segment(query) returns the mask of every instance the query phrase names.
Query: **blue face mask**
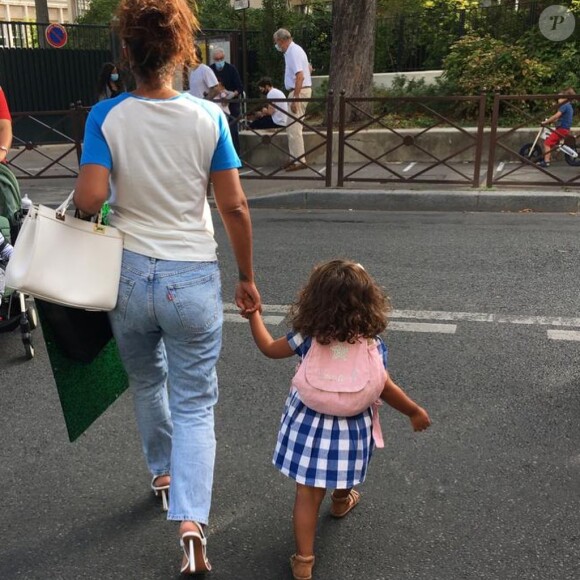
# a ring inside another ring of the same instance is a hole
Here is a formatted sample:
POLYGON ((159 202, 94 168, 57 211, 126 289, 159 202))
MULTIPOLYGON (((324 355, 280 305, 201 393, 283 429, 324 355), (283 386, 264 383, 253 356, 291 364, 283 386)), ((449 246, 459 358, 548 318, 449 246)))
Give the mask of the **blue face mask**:
POLYGON ((119 74, 117 73, 112 73, 110 76, 110 80, 113 82, 117 82, 119 79, 119 74))
POLYGON ((221 70, 223 69, 225 65, 225 61, 221 60, 223 61, 215 61, 216 68, 217 70, 221 70))

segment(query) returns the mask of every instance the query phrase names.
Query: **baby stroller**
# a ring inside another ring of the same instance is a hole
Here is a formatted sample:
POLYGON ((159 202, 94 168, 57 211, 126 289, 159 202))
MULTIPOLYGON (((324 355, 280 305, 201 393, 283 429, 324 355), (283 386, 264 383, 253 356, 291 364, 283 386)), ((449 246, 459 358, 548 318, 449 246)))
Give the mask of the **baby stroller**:
MULTIPOLYGON (((34 349, 31 338, 31 333, 38 325, 38 319, 35 307, 28 296, 20 292, 4 287, 4 271, 6 263, 0 261, 0 333, 15 331, 19 326, 27 359, 32 359, 34 355, 34 349)), ((0 164, 0 231, 7 242, 13 244, 19 232, 24 216, 18 182, 12 172, 4 164, 0 164)))

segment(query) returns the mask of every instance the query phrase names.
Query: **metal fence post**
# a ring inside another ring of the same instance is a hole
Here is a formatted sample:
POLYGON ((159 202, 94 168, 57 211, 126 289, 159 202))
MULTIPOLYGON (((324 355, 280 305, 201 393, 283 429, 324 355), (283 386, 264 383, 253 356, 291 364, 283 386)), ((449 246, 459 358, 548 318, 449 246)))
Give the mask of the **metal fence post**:
POLYGON ((77 155, 77 159, 80 167, 80 163, 82 154, 82 145, 84 134, 84 113, 81 101, 71 104, 72 128, 72 133, 77 155))
POLYGON ((497 133, 499 118, 500 96, 497 92, 494 95, 493 107, 491 121, 489 152, 486 185, 488 187, 492 187, 493 183, 493 173, 495 162, 495 156, 497 133))
POLYGON ((339 121, 338 119, 339 127, 338 159, 337 178, 337 186, 342 187, 344 183, 344 167, 345 127, 345 91, 341 89, 339 100, 339 121))
POLYGON ((333 135, 334 129, 333 125, 334 121, 334 92, 330 90, 327 95, 326 107, 327 111, 327 129, 326 152, 326 177, 325 186, 329 188, 332 184, 332 177, 333 135))
POLYGON ((480 172, 482 160, 483 142, 485 119, 486 93, 481 92, 479 99, 479 110, 477 130, 475 153, 475 161, 472 187, 479 187, 480 177, 480 172))

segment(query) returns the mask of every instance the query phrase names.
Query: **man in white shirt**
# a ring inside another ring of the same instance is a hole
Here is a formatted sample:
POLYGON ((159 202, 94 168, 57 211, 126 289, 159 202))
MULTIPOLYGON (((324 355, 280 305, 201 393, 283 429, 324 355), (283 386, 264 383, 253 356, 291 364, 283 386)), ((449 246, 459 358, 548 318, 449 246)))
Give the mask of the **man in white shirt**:
MULTIPOLYGON (((291 119, 287 116, 288 106, 288 102, 278 102, 274 103, 269 103, 260 110, 256 115, 255 120, 250 123, 250 128, 255 129, 282 128, 286 127, 291 119)), ((265 95, 268 100, 287 99, 282 91, 273 87, 271 78, 267 77, 262 77, 258 83, 258 87, 261 94, 265 95)))
POLYGON ((189 74, 189 93, 196 97, 203 99, 212 99, 218 94, 218 80, 213 70, 202 62, 202 55, 201 48, 196 45, 195 50, 198 64, 191 67, 189 74))
MULTIPOLYGON (((276 49, 283 53, 285 58, 285 87, 289 92, 288 99, 301 98, 309 99, 312 94, 312 86, 310 68, 308 58, 305 52, 300 46, 293 42, 290 32, 285 29, 279 29, 274 34, 274 41, 276 49)), ((301 122, 290 118, 287 128, 290 154, 292 158, 291 163, 287 166, 286 171, 291 171, 306 168, 305 151, 303 137, 303 126, 301 122)), ((289 105, 292 115, 300 119, 304 118, 307 102, 294 101, 289 105)))

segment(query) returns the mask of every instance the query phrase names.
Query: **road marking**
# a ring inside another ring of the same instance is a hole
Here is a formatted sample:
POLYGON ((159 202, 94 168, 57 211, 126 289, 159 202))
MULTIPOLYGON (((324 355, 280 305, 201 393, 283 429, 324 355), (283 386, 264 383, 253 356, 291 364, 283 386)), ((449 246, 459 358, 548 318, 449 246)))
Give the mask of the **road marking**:
MULTIPOLYGON (((224 313, 224 322, 247 323, 248 321, 239 314, 229 313, 224 313)), ((284 320, 284 316, 269 316, 267 315, 263 317, 264 323, 268 325, 278 325, 284 320)))
MULTIPOLYGON (((518 315, 468 312, 431 311, 429 310, 399 310, 395 309, 390 313, 390 320, 401 319, 430 320, 449 322, 458 322, 462 321, 469 322, 502 323, 528 325, 555 326, 566 327, 580 327, 580 318, 518 315)), ((286 314, 290 305, 272 305, 264 304, 263 311, 267 313, 286 314)), ((237 307, 232 303, 226 303, 223 310, 230 311, 237 311, 237 307)))
POLYGON ((401 171, 405 172, 408 172, 412 167, 416 165, 416 162, 412 162, 410 163, 401 171))
POLYGON ((504 163, 503 161, 499 163, 497 168, 497 172, 502 172, 505 166, 505 161, 504 163))
POLYGON ((548 338, 553 340, 576 341, 580 341, 580 331, 574 331, 558 330, 548 329, 547 332, 548 338))
POLYGON ((390 323, 388 326, 388 331, 402 331, 415 332, 432 333, 455 334, 458 325, 450 324, 420 323, 406 322, 395 322, 390 323))
POLYGON ((411 310, 394 310, 391 315, 392 319, 399 318, 422 319, 449 321, 483 322, 494 323, 504 323, 528 325, 539 325, 573 327, 580 327, 580 318, 564 317, 531 316, 519 315, 460 312, 433 311, 411 310))

